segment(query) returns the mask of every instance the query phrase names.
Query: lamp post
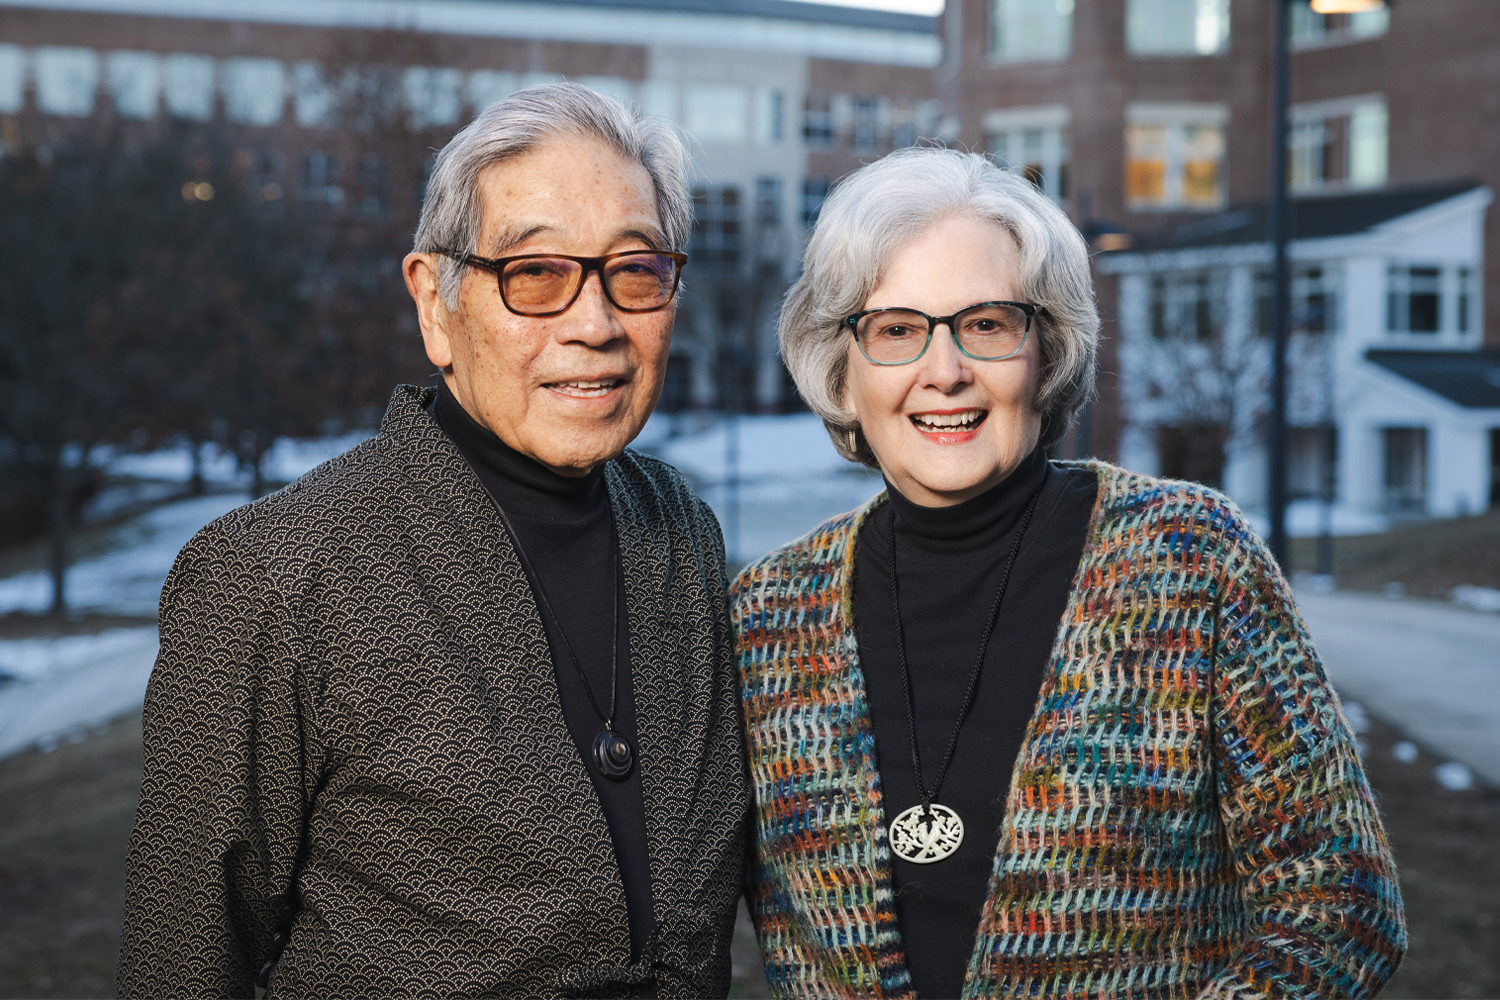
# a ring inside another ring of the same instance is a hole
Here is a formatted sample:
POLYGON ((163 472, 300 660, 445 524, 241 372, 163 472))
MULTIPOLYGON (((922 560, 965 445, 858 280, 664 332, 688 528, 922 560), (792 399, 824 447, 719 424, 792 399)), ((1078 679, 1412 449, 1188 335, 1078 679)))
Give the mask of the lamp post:
POLYGON ((1317 14, 1358 13, 1391 8, 1394 0, 1278 0, 1273 5, 1274 54, 1273 59, 1273 97, 1271 149, 1271 189, 1269 203, 1268 234, 1273 248, 1272 399, 1268 478, 1269 544, 1278 561, 1287 566, 1289 554, 1285 517, 1287 501, 1287 392, 1286 359, 1289 328, 1290 294, 1287 211, 1289 68, 1290 4, 1305 3, 1317 14))

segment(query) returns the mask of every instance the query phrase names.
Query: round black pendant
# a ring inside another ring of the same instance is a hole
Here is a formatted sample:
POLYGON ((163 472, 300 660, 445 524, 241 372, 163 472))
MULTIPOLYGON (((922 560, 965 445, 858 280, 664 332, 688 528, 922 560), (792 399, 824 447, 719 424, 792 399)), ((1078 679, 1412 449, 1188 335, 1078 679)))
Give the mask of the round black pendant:
POLYGON ((633 766, 633 752, 629 743, 622 735, 607 729, 600 732, 594 741, 593 750, 595 763, 600 773, 611 780, 622 781, 629 775, 633 766))

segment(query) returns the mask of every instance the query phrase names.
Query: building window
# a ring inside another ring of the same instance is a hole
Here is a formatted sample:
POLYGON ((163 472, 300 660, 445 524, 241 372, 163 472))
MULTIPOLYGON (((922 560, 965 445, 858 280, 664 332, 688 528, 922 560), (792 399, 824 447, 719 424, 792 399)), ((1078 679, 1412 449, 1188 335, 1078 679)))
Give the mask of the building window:
POLYGON ((834 125, 830 94, 819 91, 811 91, 805 96, 802 135, 808 146, 816 148, 823 148, 833 145, 834 125))
POLYGON ((809 177, 804 180, 802 190, 802 206, 801 215, 803 227, 808 230, 814 226, 830 188, 830 182, 827 178, 817 177, 809 177))
POLYGON ((1172 109, 1162 112, 1128 109, 1125 136, 1125 190, 1127 207, 1133 210, 1175 209, 1180 210, 1210 210, 1220 208, 1224 200, 1225 121, 1221 110, 1172 109))
POLYGON ((741 242, 740 197, 738 188, 731 186, 716 187, 700 186, 693 190, 694 216, 694 228, 689 252, 695 262, 707 264, 737 264, 740 258, 741 242))
POLYGON ((1135 55, 1212 55, 1222 53, 1227 47, 1229 32, 1229 0, 1129 0, 1126 24, 1126 48, 1135 55))
POLYGON ((25 52, 20 46, 0 43, 0 113, 13 113, 22 110, 24 98, 26 69, 25 52))
POLYGON ((1292 499, 1319 498, 1331 501, 1337 495, 1338 427, 1333 424, 1288 428, 1287 490, 1292 499))
POLYGON ((1201 342, 1218 340, 1223 330, 1227 292, 1226 274, 1222 271, 1201 271, 1153 275, 1150 281, 1148 306, 1150 334, 1158 340, 1188 340, 1201 342))
POLYGON ((243 190, 250 199, 266 202, 277 202, 283 197, 284 154, 280 150, 264 148, 256 149, 247 148, 236 151, 235 161, 240 173, 243 190))
POLYGON ((343 191, 339 183, 340 164, 337 156, 320 151, 312 151, 305 154, 302 161, 301 196, 304 201, 337 204, 343 200, 343 191))
POLYGON ((272 125, 279 121, 283 112, 285 93, 285 73, 282 64, 276 60, 253 58, 239 58, 226 61, 223 65, 226 115, 231 121, 255 125, 272 125))
MULTIPOLYGON (((1291 267, 1289 331, 1320 334, 1338 329, 1340 292, 1337 269, 1323 264, 1298 264, 1291 267)), ((1273 276, 1268 268, 1255 272, 1255 331, 1263 337, 1272 334, 1274 302, 1273 276)))
POLYGON ((783 91, 777 90, 772 90, 769 96, 767 113, 768 117, 768 137, 770 142, 779 144, 783 140, 784 130, 785 103, 783 91))
POLYGON ((1427 432, 1425 428, 1401 427, 1383 428, 1384 474, 1385 503, 1388 509, 1397 512, 1420 512, 1425 510, 1427 486, 1427 432))
POLYGON ((755 221, 760 227, 774 227, 780 225, 782 206, 782 178, 774 175, 761 175, 756 182, 755 221))
POLYGON ((918 136, 917 109, 905 102, 895 104, 892 110, 892 146, 896 149, 908 148, 916 144, 918 136))
POLYGON ((212 118, 214 111, 214 61, 208 56, 177 53, 166 56, 163 62, 163 86, 165 103, 169 113, 176 117, 203 121, 212 118))
POLYGON ((1156 429, 1161 475, 1166 478, 1188 480, 1216 488, 1222 487, 1225 449, 1228 437, 1227 428, 1220 424, 1202 423, 1161 425, 1156 429))
POLYGON ((1290 37, 1292 47, 1298 48, 1355 41, 1386 35, 1389 28, 1389 8, 1350 14, 1316 14, 1306 4, 1299 3, 1289 6, 1292 15, 1290 37))
POLYGON ((1387 328, 1391 333, 1436 334, 1442 329, 1441 268, 1433 266, 1391 266, 1388 271, 1387 328))
POLYGON ((1388 162, 1387 113, 1383 99, 1374 98, 1292 109, 1288 149, 1289 186, 1296 192, 1312 192, 1332 189, 1376 187, 1386 183, 1388 162))
POLYGON ((872 151, 877 143, 879 127, 879 102, 877 98, 866 96, 854 96, 851 103, 852 125, 851 129, 852 143, 856 151, 872 151))
POLYGON ((987 130, 987 146, 990 154, 999 165, 1024 176, 1055 201, 1063 203, 1069 196, 1069 153, 1064 125, 1057 124, 1016 125, 1010 126, 992 124, 987 130))
POLYGON ((990 52, 995 61, 1011 62, 1064 59, 1071 53, 1071 35, 1074 0, 990 0, 990 52))
POLYGON ((402 82, 403 95, 412 127, 423 128, 452 124, 458 121, 462 108, 463 75, 459 70, 447 68, 411 67, 404 72, 402 82))
POLYGON ((44 46, 35 50, 34 67, 37 105, 43 113, 61 116, 86 116, 92 113, 99 82, 99 60, 95 52, 87 48, 44 46))
POLYGON ((1471 269, 1465 267, 1457 269, 1456 312, 1456 329, 1459 334, 1466 334, 1470 332, 1471 289, 1472 275, 1471 269))
POLYGON ((161 86, 160 60, 158 56, 150 52, 118 51, 107 54, 105 62, 105 74, 108 87, 112 95, 116 112, 123 117, 142 119, 154 118, 158 112, 161 86))
POLYGON ((703 143, 744 143, 748 129, 747 108, 748 95, 744 88, 733 84, 696 82, 683 87, 684 124, 690 134, 703 143))

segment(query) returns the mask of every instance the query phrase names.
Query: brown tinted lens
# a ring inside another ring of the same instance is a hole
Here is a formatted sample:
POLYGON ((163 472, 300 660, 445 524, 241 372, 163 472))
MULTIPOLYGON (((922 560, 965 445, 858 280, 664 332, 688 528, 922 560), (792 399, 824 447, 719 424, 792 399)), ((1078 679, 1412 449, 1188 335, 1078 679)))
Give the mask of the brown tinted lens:
POLYGON ((1021 346, 1028 327, 1028 316, 1024 310, 1013 305, 989 304, 974 307, 959 314, 954 320, 954 331, 963 350, 977 359, 1001 358, 1016 352, 1021 346))
POLYGON ((565 258, 537 257, 515 260, 506 265, 500 279, 506 302, 510 309, 522 313, 546 313, 562 308, 569 300, 576 289, 582 267, 576 262, 565 258))
POLYGON ((677 271, 674 259, 664 254, 640 253, 615 258, 606 262, 603 270, 605 282, 611 298, 621 307, 627 309, 653 309, 664 305, 670 300, 675 289, 677 271))
POLYGON ((885 309, 860 317, 856 329, 859 345, 867 358, 877 363, 887 364, 908 361, 920 355, 927 341, 928 325, 924 316, 914 311, 899 309, 885 309))

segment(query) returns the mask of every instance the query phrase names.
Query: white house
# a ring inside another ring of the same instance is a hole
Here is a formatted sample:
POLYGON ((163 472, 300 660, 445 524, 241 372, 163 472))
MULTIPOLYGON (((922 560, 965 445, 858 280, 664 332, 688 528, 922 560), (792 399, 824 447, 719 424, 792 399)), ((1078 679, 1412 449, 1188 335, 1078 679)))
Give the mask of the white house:
MULTIPOLYGON (((1288 359, 1289 486, 1293 498, 1329 500, 1343 528, 1377 525, 1393 516, 1455 516, 1500 506, 1500 350, 1483 347, 1483 217, 1494 196, 1490 188, 1471 183, 1449 184, 1295 200, 1291 224, 1292 304, 1288 359)), ((1264 204, 1201 219, 1128 251, 1101 255, 1098 267, 1120 277, 1119 316, 1123 462, 1132 468, 1218 484, 1249 509, 1264 509, 1266 501, 1270 347, 1271 260, 1264 204)), ((1312 525, 1294 508, 1290 530, 1305 534, 1312 525)))

